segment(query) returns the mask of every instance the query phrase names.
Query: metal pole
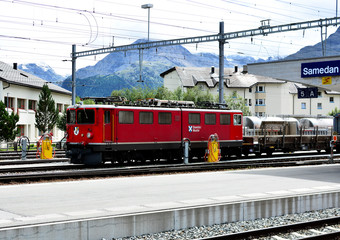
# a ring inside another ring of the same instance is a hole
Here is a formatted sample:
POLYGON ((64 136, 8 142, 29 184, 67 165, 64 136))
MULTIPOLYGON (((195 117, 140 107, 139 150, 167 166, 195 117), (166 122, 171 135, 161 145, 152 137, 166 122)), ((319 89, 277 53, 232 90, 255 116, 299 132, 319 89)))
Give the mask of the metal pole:
POLYGON ((219 46, 219 103, 222 104, 224 103, 224 95, 223 91, 224 85, 223 87, 224 73, 224 46, 225 40, 223 40, 224 28, 224 22, 220 22, 220 30, 219 35, 220 33, 219 46))
POLYGON ((22 138, 21 140, 22 150, 22 154, 21 158, 22 160, 26 160, 27 152, 27 138, 22 138))
POLYGON ((74 43, 72 46, 72 105, 75 105, 76 101, 76 59, 75 55, 76 51, 76 46, 74 43))
POLYGON ((189 164, 189 142, 186 138, 184 141, 184 164, 189 164))
POLYGON ((338 0, 336 0, 336 19, 338 16, 338 0))
POLYGON ((149 43, 150 35, 150 8, 148 8, 148 41, 149 43))
POLYGON ((140 69, 139 74, 139 80, 136 82, 143 82, 142 73, 143 56, 143 49, 139 49, 139 69, 140 67, 139 71, 140 69))

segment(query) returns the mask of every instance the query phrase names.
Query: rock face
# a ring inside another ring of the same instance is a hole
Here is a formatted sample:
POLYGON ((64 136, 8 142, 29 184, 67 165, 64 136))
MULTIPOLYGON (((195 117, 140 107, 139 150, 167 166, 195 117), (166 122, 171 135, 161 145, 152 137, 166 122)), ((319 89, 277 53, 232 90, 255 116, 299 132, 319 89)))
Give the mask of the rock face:
POLYGON ((17 67, 20 69, 24 71, 39 77, 45 80, 53 83, 57 85, 61 85, 63 80, 65 79, 65 76, 58 75, 51 67, 45 64, 40 64, 30 63, 28 64, 21 64, 17 67))
MULTIPOLYGON (((312 46, 308 46, 301 49, 297 52, 284 58, 284 60, 291 60, 298 59, 313 58, 322 57, 322 45, 321 40, 320 42, 312 46)), ((338 28, 337 31, 329 36, 326 41, 326 52, 325 56, 331 56, 340 55, 340 28, 338 28)))
MULTIPOLYGON (((124 88, 143 87, 156 88, 163 85, 163 80, 160 76, 161 73, 175 66, 192 67, 210 67, 219 65, 219 58, 217 54, 205 53, 193 54, 181 45, 164 47, 148 49, 143 51, 142 78, 143 82, 136 82, 140 79, 139 60, 139 51, 116 52, 110 54, 93 66, 89 66, 78 70, 76 74, 77 90, 76 88, 77 95, 82 97, 91 96, 101 97, 110 95, 113 90, 119 90, 124 88)), ((266 60, 260 59, 257 60, 248 56, 230 55, 225 58, 225 67, 242 66, 245 64, 253 62, 261 62, 266 60)), ((69 76, 61 85, 66 89, 71 90, 71 80, 69 76)), ((146 40, 139 40, 134 43, 142 42, 146 40)))

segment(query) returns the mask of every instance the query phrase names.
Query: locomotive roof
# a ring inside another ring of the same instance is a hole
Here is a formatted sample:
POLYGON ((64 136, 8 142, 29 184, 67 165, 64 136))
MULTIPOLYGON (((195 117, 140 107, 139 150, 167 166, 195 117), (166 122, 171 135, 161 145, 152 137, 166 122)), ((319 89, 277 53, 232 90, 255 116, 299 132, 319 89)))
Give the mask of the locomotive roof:
POLYGON ((124 109, 133 109, 152 110, 165 110, 170 111, 168 110, 177 111, 181 111, 179 110, 186 111, 195 111, 199 112, 204 111, 225 112, 231 112, 242 113, 242 111, 240 110, 231 110, 220 108, 198 108, 178 107, 166 107, 148 106, 150 107, 144 106, 139 106, 119 105, 94 105, 96 104, 88 105, 80 105, 76 104, 76 105, 69 106, 68 109, 72 109, 76 108, 77 109, 82 108, 80 109, 92 108, 96 108, 115 109, 119 108, 124 109))

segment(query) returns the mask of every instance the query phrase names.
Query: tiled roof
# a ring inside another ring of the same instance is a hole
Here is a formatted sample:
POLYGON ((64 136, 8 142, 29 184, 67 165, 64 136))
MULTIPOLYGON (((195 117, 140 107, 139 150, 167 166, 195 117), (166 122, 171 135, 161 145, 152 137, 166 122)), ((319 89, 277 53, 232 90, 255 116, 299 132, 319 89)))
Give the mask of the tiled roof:
POLYGON ((54 84, 48 82, 38 77, 24 71, 18 69, 18 70, 14 69, 13 66, 0 61, 0 80, 7 83, 25 86, 33 88, 37 88, 40 89, 44 86, 43 85, 47 83, 50 90, 56 92, 70 95, 73 94, 69 91, 54 84))
MULTIPOLYGON (((219 68, 201 67, 174 67, 161 74, 162 78, 163 77, 173 71, 176 71, 182 82, 184 87, 193 87, 199 83, 206 83, 207 87, 214 88, 219 81, 219 68)), ((282 84, 286 81, 277 80, 273 78, 255 75, 246 73, 239 72, 234 72, 234 68, 224 68, 224 83, 227 84, 227 87, 234 88, 248 88, 252 86, 257 83, 267 83, 282 84)))

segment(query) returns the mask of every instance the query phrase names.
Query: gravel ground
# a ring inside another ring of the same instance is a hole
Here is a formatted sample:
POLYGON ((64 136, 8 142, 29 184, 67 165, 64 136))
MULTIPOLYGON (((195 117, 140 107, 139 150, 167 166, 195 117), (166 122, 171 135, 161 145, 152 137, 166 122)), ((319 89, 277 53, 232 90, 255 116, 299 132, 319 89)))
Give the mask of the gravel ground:
POLYGON ((235 233, 240 232, 251 230, 283 225, 295 223, 315 220, 332 217, 339 216, 340 214, 340 208, 332 208, 328 209, 308 212, 300 214, 291 214, 278 217, 264 218, 251 221, 245 221, 235 222, 209 226, 203 226, 188 228, 190 229, 174 230, 153 234, 148 234, 140 236, 127 237, 115 239, 118 240, 156 240, 179 239, 197 239, 214 236, 231 233, 235 233))

